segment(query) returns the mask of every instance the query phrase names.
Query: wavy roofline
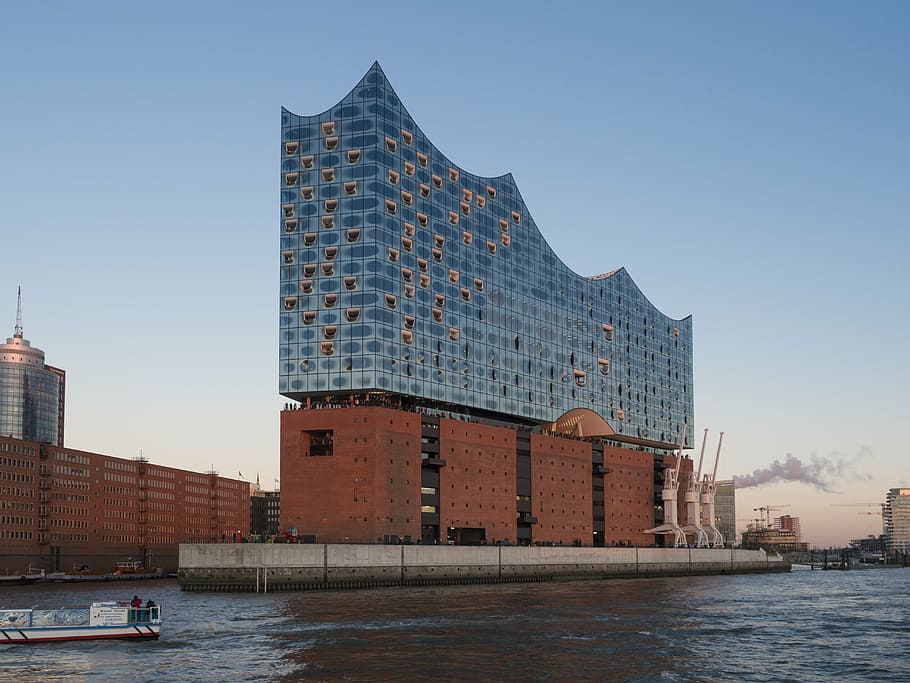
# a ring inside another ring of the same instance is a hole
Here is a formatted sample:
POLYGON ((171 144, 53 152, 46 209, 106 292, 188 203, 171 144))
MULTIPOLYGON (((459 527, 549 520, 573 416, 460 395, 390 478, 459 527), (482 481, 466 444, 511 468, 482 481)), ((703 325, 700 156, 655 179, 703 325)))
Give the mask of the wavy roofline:
POLYGON ((583 275, 567 264, 556 251, 541 231, 511 171, 495 176, 482 175, 466 169, 452 159, 432 141, 431 137, 425 133, 389 80, 379 61, 375 60, 355 85, 351 88, 336 102, 320 112, 309 115, 298 114, 281 105, 282 112, 301 119, 317 119, 330 113, 332 109, 339 106, 359 88, 371 85, 365 82, 372 72, 377 72, 397 99, 402 110, 414 124, 415 132, 419 131, 433 149, 439 152, 447 162, 456 167, 461 172, 481 181, 506 180, 510 183, 515 195, 527 211, 531 224, 548 250, 564 269, 581 280, 593 283, 611 278, 620 274, 625 275, 652 309, 669 320, 676 322, 691 321, 692 313, 678 319, 668 315, 655 305, 630 275, 625 267, 621 266, 607 272, 590 276, 583 275))

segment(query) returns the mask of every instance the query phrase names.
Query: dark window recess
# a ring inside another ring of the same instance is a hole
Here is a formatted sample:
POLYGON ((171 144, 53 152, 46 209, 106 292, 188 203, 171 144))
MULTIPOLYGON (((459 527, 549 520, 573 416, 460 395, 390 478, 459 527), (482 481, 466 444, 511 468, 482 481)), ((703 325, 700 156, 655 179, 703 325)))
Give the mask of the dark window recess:
POLYGON ((322 457, 333 456, 334 434, 332 430, 314 430, 312 431, 304 431, 303 434, 307 436, 309 440, 309 456, 314 457, 322 457))

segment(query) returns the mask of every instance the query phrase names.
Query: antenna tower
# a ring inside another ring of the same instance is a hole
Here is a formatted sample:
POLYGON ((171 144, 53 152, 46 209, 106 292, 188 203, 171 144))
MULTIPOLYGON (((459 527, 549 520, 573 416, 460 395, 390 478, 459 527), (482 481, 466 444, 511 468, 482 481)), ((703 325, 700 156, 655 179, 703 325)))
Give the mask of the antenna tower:
POLYGON ((16 322, 14 332, 14 337, 19 338, 23 338, 23 332, 21 310, 21 284, 18 288, 18 294, 17 311, 16 322))

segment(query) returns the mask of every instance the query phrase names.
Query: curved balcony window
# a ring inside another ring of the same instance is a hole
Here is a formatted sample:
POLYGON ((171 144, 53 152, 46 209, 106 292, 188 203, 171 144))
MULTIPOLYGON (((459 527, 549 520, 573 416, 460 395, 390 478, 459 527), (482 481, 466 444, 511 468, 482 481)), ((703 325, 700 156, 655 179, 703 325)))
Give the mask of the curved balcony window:
POLYGON ((428 157, 425 153, 418 152, 416 156, 419 164, 423 167, 427 167, 428 163, 428 157))
POLYGON ((457 183, 459 179, 459 170, 451 167, 450 166, 449 171, 450 180, 457 183))
POLYGON ((463 234, 463 240, 466 245, 471 245, 473 241, 473 236, 470 232, 464 231, 463 234))
POLYGON ((406 237, 402 237, 401 240, 402 248, 409 253, 412 249, 413 243, 411 238, 406 237))
POLYGON ((347 159, 350 164, 354 164, 358 162, 361 156, 361 150, 357 149, 355 150, 349 150, 347 153, 347 159))
POLYGON ((426 259, 420 258, 416 258, 416 262, 420 271, 423 272, 427 272, 428 268, 428 263, 426 259))
POLYGON ((445 238, 443 235, 435 234, 434 237, 434 243, 437 248, 443 248, 445 244, 445 238))
POLYGON ((338 204, 338 199, 329 199, 324 201, 324 205, 326 213, 333 213, 337 210, 338 204))
POLYGON ((453 283, 458 283, 460 276, 460 272, 454 269, 449 269, 448 273, 449 275, 449 281, 453 283))
POLYGON ((502 242, 503 246, 507 247, 510 246, 511 242, 511 236, 507 234, 503 234, 502 237, 502 242))
POLYGON ((438 322, 441 322, 443 318, 443 313, 441 309, 435 307, 431 309, 434 320, 438 322))
POLYGON ((598 358, 598 369, 602 375, 609 375, 610 363, 609 359, 598 358))
POLYGON ((484 282, 482 279, 478 278, 474 278, 473 282, 475 287, 477 291, 483 291, 484 287, 484 282))
POLYGON ((408 330, 401 330, 401 336, 403 343, 408 344, 408 345, 412 344, 413 339, 413 335, 412 331, 408 330))
POLYGON ((308 201, 313 199, 314 193, 312 186, 307 186, 301 188, 300 192, 303 199, 308 201))
POLYGON ((324 142, 325 146, 328 151, 334 151, 338 145, 339 139, 337 136, 332 136, 330 137, 326 137, 324 142))
POLYGON ((458 341, 459 337, 459 330, 455 328, 449 328, 449 337, 451 341, 458 341))
POLYGON ((413 329, 415 322, 415 317, 412 315, 405 315, 404 318, 404 324, 406 329, 413 329))
POLYGON ((298 301, 297 297, 291 296, 284 298, 284 311, 292 311, 296 308, 298 301))
POLYGON ((454 225, 458 225, 459 221, 459 217, 457 213, 453 211, 448 211, 449 219, 450 224, 454 225))
POLYGON ((305 311, 303 314, 303 321, 305 325, 310 325, 314 323, 316 319, 316 311, 305 311))
POLYGON ((476 197, 476 203, 477 207, 481 209, 485 207, 486 200, 482 195, 478 194, 476 197))
POLYGON ((322 216, 321 221, 324 229, 330 229, 334 227, 334 216, 326 215, 327 216, 322 216))
POLYGON ((504 232, 508 232, 509 228, 509 222, 504 219, 499 219, 499 223, 500 229, 504 232))
POLYGON ((385 205, 388 212, 394 216, 397 212, 397 204, 393 201, 388 199, 385 201, 385 205))
POLYGON ((308 247, 312 246, 316 243, 317 237, 317 233, 305 233, 303 236, 304 245, 308 247))
POLYGON ((386 137, 385 140, 386 146, 388 150, 393 153, 397 151, 397 141, 390 137, 386 137))
POLYGON ((357 194, 357 181, 350 181, 344 183, 343 187, 344 191, 347 196, 353 196, 357 194))
POLYGON ((442 189, 443 183, 443 179, 439 176, 434 174, 430 176, 434 186, 438 189, 442 189))
POLYGON ((299 175, 298 173, 286 173, 285 176, 285 182, 287 187, 293 187, 297 182, 299 175))
POLYGON ((314 165, 314 155, 303 155, 300 159, 302 166, 306 169, 312 169, 314 165))
POLYGON ((491 186, 487 186, 486 189, 488 195, 491 200, 495 200, 496 196, 496 189, 491 186))
POLYGON ((330 276, 334 275, 334 264, 331 262, 325 262, 321 264, 321 269, 324 276, 330 276))
POLYGON ((352 291, 357 289, 357 282, 355 276, 345 276, 343 279, 343 283, 346 290, 352 291))
POLYGON ((293 265, 295 261, 294 251, 282 251, 282 258, 284 265, 293 265))
POLYGON ((334 260, 337 255, 338 247, 336 246, 328 246, 324 248, 325 260, 334 260))
POLYGON ((327 356, 330 356, 334 354, 334 343, 330 341, 321 343, 321 353, 327 356))
POLYGON ((411 132, 401 128, 401 135, 402 139, 406 144, 411 145, 413 142, 413 135, 411 132))
POLYGON ((574 372, 574 379, 577 386, 582 387, 586 386, 586 372, 582 370, 577 370, 577 368, 574 372))
POLYGON ((414 298, 415 293, 415 289, 414 285, 410 284, 406 284, 403 288, 405 298, 411 299, 414 298))
POLYGON ((615 334, 615 330, 613 325, 604 323, 602 326, 602 331, 605 341, 613 341, 615 334))
POLYGON ((322 127, 323 133, 326 135, 333 135, 335 130, 335 122, 333 121, 323 122, 322 127))
POLYGON ((415 227, 413 224, 405 222, 404 225, 404 231, 407 236, 413 237, 415 233, 415 227))
POLYGON ((292 155, 296 154, 299 147, 299 142, 286 142, 285 145, 285 155, 292 155))
POLYGON ((467 302, 471 300, 471 292, 469 289, 465 288, 461 288, 460 291, 463 300, 467 302))
POLYGON ((413 196, 410 192, 402 191, 401 196, 402 202, 407 206, 411 206, 413 202, 413 196))
POLYGON ((407 268, 402 268, 401 271, 402 279, 406 282, 411 282, 413 277, 413 271, 407 268))
POLYGON ((335 177, 334 168, 322 169, 322 177, 324 182, 330 182, 334 181, 335 177))
POLYGON ((350 243, 354 243, 358 241, 360 236, 361 232, 360 228, 353 228, 347 230, 347 241, 350 243))
POLYGON ((465 216, 469 216, 471 211, 471 207, 469 203, 465 202, 461 202, 460 207, 462 212, 465 216))
POLYGON ((419 280, 420 285, 423 289, 429 287, 431 280, 429 275, 425 274, 421 274, 419 280))
POLYGON ((390 294, 385 294, 385 298, 386 304, 389 309, 395 309, 397 305, 397 296, 390 294))
POLYGON ((430 188, 428 185, 421 183, 419 186, 419 190, 421 197, 426 198, 430 196, 430 188))
POLYGON ((346 309, 346 320, 349 322, 354 322, 359 319, 360 312, 360 308, 355 307, 351 307, 346 309))
POLYGON ((389 182, 392 184, 398 184, 400 179, 400 174, 396 171, 389 168, 388 173, 389 182))
POLYGON ((325 308, 333 308, 337 302, 337 294, 326 294, 324 297, 324 304, 325 308))
POLYGON ((512 211, 511 214, 512 221, 516 224, 519 224, 521 220, 521 216, 519 212, 515 211, 512 211))
POLYGON ((290 220, 285 220, 284 224, 285 230, 288 234, 294 232, 297 228, 298 223, 297 219, 292 219, 290 220))
POLYGON ((494 242, 488 241, 487 244, 487 248, 490 254, 495 255, 497 250, 497 246, 494 242))
POLYGON ((428 216, 425 214, 417 213, 417 220, 421 227, 427 227, 428 223, 428 216))
POLYGON ((414 175, 416 171, 416 167, 413 163, 405 162, 404 164, 404 168, 406 175, 410 176, 414 175))
POLYGON ((307 294, 311 294, 313 291, 313 284, 314 284, 312 279, 308 279, 300 281, 300 289, 302 293, 307 294))
POLYGON ((285 218, 290 218, 294 217, 295 213, 294 206, 293 204, 285 204, 281 206, 285 218))
POLYGON ((309 278, 315 276, 316 272, 316 264, 305 264, 303 267, 305 277, 309 278))
POLYGON ((442 262, 443 258, 443 252, 439 249, 433 248, 431 251, 433 257, 436 262, 442 262))
POLYGON ((333 325, 328 325, 323 328, 323 335, 326 340, 334 340, 337 334, 337 326, 333 325))

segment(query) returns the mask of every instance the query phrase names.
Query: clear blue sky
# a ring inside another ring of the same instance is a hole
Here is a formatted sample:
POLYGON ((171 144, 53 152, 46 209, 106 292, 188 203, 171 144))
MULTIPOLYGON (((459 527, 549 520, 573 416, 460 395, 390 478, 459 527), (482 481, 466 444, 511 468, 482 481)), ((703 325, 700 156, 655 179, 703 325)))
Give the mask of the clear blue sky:
POLYGON ((541 230, 567 264, 586 276, 624 266, 657 307, 672 317, 694 315, 696 430, 726 431, 720 477, 748 474, 790 454, 804 462, 826 458, 832 494, 798 482, 740 490, 738 518, 756 518, 755 506, 788 504, 812 544, 838 543, 879 530, 878 517, 832 503, 880 503, 887 488, 907 484, 905 396, 910 385, 907 265, 910 206, 910 5, 902 2, 702 3, 267 3, 10 3, 0 26, 2 117, 0 136, 0 321, 13 334, 17 285, 22 284, 25 336, 68 372, 67 446, 125 457, 143 455, 161 464, 260 478, 269 487, 278 475, 277 349, 279 107, 314 114, 334 105, 378 59, 405 104, 436 145, 463 167, 487 176, 511 171, 541 230))

